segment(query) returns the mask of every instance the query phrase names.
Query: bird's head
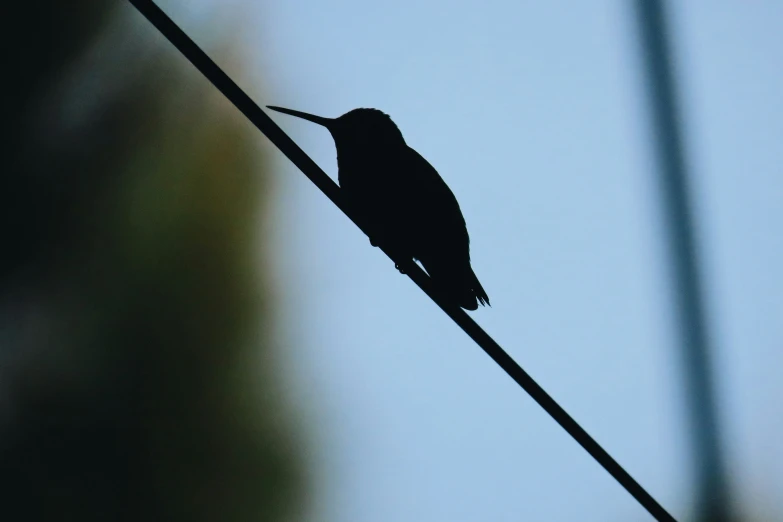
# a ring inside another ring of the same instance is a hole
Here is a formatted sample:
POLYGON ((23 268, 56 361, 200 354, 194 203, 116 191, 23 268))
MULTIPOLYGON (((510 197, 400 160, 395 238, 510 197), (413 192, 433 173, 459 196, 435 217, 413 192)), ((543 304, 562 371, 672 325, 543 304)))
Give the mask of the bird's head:
POLYGON ((348 112, 337 118, 327 118, 289 109, 272 106, 267 107, 272 110, 304 119, 326 127, 333 136, 339 153, 341 149, 365 150, 369 148, 397 146, 405 143, 402 134, 388 115, 377 109, 363 108, 358 108, 348 112))

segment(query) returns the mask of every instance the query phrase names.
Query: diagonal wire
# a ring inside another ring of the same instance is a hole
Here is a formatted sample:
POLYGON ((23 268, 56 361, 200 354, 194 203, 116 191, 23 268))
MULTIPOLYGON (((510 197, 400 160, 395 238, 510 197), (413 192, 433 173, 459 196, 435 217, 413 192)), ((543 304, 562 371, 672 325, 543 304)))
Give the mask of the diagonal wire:
MULTIPOLYGON (((560 406, 474 321, 463 310, 440 297, 433 287, 428 276, 411 259, 394 259, 387 250, 383 251, 404 269, 406 274, 570 435, 658 521, 676 522, 674 518, 560 406)), ((368 232, 350 215, 338 186, 238 86, 151 0, 128 0, 154 26, 232 103, 275 145, 339 208, 366 234, 368 232)))

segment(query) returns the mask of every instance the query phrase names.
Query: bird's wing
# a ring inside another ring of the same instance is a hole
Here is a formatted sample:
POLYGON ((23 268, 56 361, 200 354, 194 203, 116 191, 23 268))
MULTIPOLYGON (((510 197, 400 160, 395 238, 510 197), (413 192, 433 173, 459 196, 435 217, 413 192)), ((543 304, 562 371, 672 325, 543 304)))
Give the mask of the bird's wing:
POLYGON ((412 211, 418 226, 413 228, 419 232, 419 253, 418 258, 434 282, 456 301, 462 307, 468 310, 475 310, 479 304, 489 304, 489 300, 470 265, 469 236, 464 218, 455 196, 436 170, 416 150, 410 149, 408 156, 409 166, 406 170, 406 183, 415 188, 416 194, 412 195, 411 202, 412 211))
POLYGON ((449 221, 459 223, 464 227, 465 221, 456 197, 437 171, 421 154, 409 147, 407 157, 408 164, 403 175, 410 178, 406 184, 417 189, 417 198, 425 207, 437 209, 439 217, 449 221))

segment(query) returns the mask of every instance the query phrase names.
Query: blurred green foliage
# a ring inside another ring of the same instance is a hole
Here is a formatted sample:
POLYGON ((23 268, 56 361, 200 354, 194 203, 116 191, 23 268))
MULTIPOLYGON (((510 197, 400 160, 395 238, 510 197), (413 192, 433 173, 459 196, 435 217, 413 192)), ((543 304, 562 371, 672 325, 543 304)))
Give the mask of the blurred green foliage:
MULTIPOLYGON (((260 140, 249 124, 125 2, 100 0, 50 1, 11 4, 5 20, 15 27, 5 35, 10 53, 4 85, 4 157, 8 164, 0 182, 0 217, 4 242, 0 277, 0 520, 187 520, 264 521, 295 520, 302 515, 303 482, 300 445, 282 389, 276 360, 272 278, 266 270, 269 252, 262 230, 269 193, 265 158, 257 150, 260 140)), ((232 42, 220 42, 231 53, 232 42)))

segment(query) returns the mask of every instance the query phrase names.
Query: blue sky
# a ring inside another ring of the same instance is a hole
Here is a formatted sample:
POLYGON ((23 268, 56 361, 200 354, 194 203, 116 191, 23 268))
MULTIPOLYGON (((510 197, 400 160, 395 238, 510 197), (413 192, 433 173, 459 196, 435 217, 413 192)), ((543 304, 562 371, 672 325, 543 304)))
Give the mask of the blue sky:
MULTIPOLYGON (((294 1, 257 4, 240 0, 195 3, 170 0, 170 13, 184 25, 212 17, 209 31, 196 39, 219 38, 221 22, 242 13, 248 62, 244 84, 257 101, 334 117, 356 107, 376 107, 392 115, 408 142, 437 168, 459 199, 471 236, 473 266, 494 304, 471 315, 640 482, 678 519, 689 513, 693 491, 677 340, 645 95, 630 2, 553 3, 500 0, 445 2, 294 1)), ((292 392, 306 417, 312 445, 314 521, 477 520, 648 520, 647 514, 425 296, 292 166, 276 155, 276 230, 292 392)), ((778 230, 783 218, 781 61, 783 4, 772 1, 717 6, 701 1, 672 3, 672 28, 694 197, 729 471, 744 513, 782 517, 783 457, 783 385, 777 375, 783 364, 783 238, 778 230)), ((277 114, 274 118, 325 171, 336 177, 335 151, 330 135, 319 126, 277 114)))

